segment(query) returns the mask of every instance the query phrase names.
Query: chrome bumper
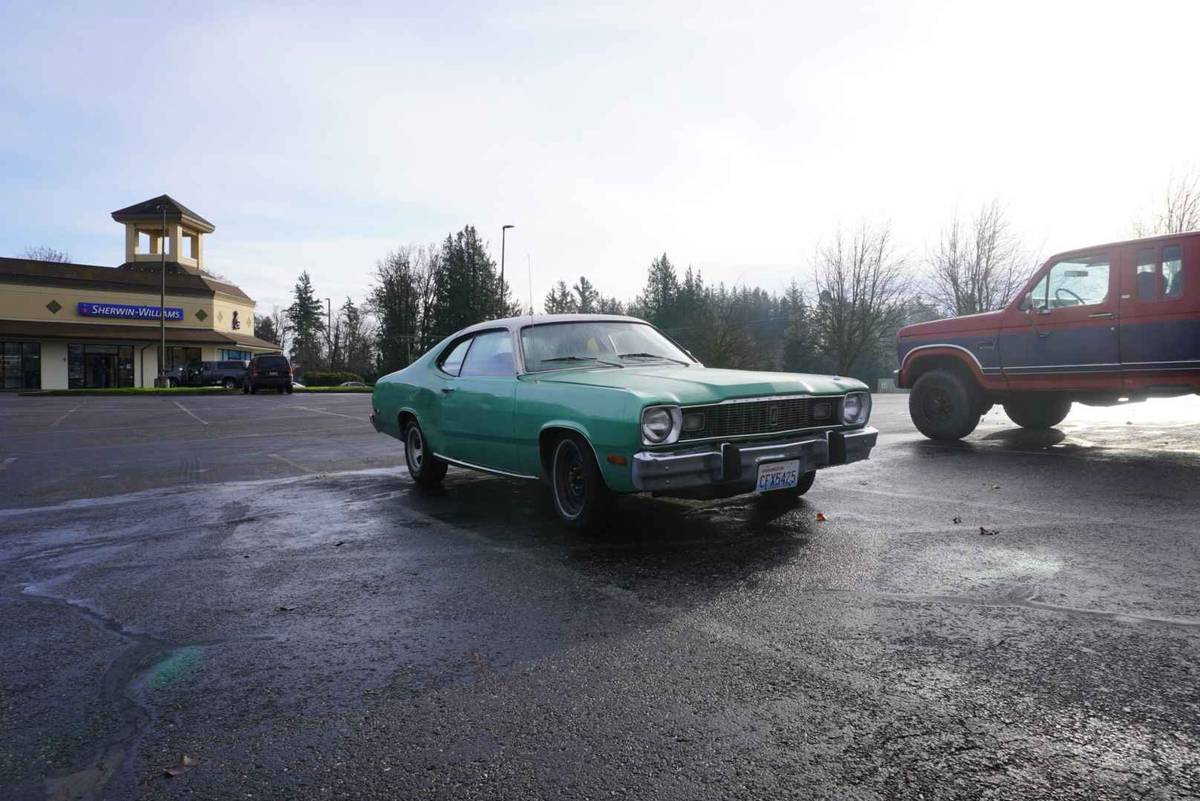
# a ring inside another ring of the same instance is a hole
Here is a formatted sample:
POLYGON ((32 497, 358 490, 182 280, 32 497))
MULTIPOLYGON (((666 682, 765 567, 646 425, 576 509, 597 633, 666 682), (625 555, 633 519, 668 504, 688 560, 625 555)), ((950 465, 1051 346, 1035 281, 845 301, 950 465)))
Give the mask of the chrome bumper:
POLYGON ((667 494, 701 488, 727 489, 731 494, 752 491, 756 483, 758 464, 796 459, 800 462, 800 473, 867 459, 877 440, 878 430, 867 427, 850 431, 832 431, 784 441, 763 443, 754 442, 743 444, 727 442, 695 450, 671 452, 640 452, 633 455, 632 480, 637 490, 667 494))

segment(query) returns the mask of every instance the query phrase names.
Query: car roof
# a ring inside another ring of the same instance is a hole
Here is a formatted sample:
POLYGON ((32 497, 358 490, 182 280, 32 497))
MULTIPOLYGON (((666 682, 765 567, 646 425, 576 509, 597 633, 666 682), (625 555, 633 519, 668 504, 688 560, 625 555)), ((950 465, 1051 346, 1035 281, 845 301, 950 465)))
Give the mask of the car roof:
POLYGON ((505 328, 515 331, 525 327, 570 322, 630 322, 648 325, 647 321, 634 317, 622 315, 594 314, 543 314, 541 315, 524 315, 487 321, 475 324, 459 331, 456 335, 466 334, 490 329, 505 328))

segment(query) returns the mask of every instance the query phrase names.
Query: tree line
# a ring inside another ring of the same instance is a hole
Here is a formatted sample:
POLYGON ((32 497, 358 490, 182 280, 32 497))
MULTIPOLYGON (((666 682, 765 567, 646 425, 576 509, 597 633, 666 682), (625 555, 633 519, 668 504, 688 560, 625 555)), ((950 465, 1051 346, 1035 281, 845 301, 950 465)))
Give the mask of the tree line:
MULTIPOLYGON (((587 276, 557 281, 541 301, 542 312, 553 314, 595 313, 626 314, 653 322, 708 366, 853 375, 872 384, 895 369, 894 338, 899 327, 915 322, 993 310, 1006 304, 1037 266, 1037 255, 1020 240, 999 202, 990 202, 967 217, 954 216, 918 258, 901 252, 887 223, 869 223, 833 231, 816 250, 805 282, 795 279, 782 292, 707 282, 698 269, 677 267, 665 252, 650 260, 641 292, 627 299, 604 296, 587 276)), ((256 319, 256 334, 285 348, 296 363, 307 369, 345 370, 369 379, 406 366, 440 340, 465 326, 484 320, 535 312, 515 301, 478 231, 470 224, 434 246, 401 247, 378 261, 366 297, 356 302, 349 297, 333 311, 321 305, 306 271, 296 282, 292 305, 256 319)), ((1135 225, 1136 236, 1200 229, 1200 173, 1169 185, 1159 208, 1135 225)))

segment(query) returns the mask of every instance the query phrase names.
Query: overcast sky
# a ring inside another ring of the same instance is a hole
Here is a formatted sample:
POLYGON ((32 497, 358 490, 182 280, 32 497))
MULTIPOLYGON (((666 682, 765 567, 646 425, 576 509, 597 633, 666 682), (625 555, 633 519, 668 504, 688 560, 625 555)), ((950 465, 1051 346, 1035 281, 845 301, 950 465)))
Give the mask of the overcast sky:
POLYGON ((700 268, 708 280, 781 288, 793 277, 806 281, 816 244, 840 225, 889 220, 903 249, 917 261, 949 216, 997 197, 1031 247, 1041 253, 1124 237, 1169 179, 1200 165, 1199 63, 1194 52, 1200 2, 884 2, 509 4, 443 2, 302 4, 53 3, 10 1, 0 5, 0 176, 0 256, 40 244, 68 250, 76 262, 116 265, 123 257, 123 233, 109 212, 166 191, 217 225, 205 244, 209 267, 244 287, 264 311, 284 303, 301 269, 308 269, 322 298, 364 297, 376 259, 399 245, 431 243, 474 223, 499 257, 499 226, 509 222, 508 275, 519 298, 527 298, 526 264, 538 306, 553 280, 586 274, 606 294, 633 297, 655 253, 700 268))

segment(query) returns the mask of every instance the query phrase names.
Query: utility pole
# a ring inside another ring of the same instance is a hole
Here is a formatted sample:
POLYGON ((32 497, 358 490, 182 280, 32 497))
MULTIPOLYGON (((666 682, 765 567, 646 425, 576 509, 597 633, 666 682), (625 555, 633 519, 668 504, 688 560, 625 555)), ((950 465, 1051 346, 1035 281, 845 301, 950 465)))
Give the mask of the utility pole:
POLYGON ((333 361, 332 342, 332 318, 331 299, 327 297, 327 330, 326 334, 327 344, 327 349, 329 361, 329 370, 334 369, 333 361))
POLYGON ((506 234, 507 230, 516 227, 510 224, 506 224, 502 226, 502 251, 500 281, 500 298, 502 305, 506 299, 505 286, 505 264, 506 234))

